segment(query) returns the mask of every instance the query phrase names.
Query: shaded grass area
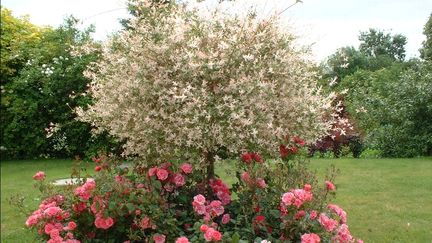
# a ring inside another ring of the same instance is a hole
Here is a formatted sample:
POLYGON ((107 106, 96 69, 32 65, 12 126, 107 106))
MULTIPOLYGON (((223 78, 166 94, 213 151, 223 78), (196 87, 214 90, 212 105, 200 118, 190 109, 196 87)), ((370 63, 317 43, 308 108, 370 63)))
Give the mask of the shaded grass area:
MULTIPOLYGON (((335 201, 348 212, 348 221, 352 234, 362 239, 366 242, 432 242, 432 158, 415 158, 413 159, 312 159, 311 168, 317 170, 319 177, 322 177, 329 166, 333 163, 340 171, 335 183, 338 191, 335 201)), ((46 172, 48 181, 69 177, 73 162, 69 160, 28 160, 24 161, 1 161, 1 242, 35 242, 32 231, 26 230, 24 224, 26 216, 18 213, 7 201, 9 197, 17 193, 25 196, 28 211, 32 211, 38 206, 39 198, 39 193, 33 186, 32 177, 36 171, 42 170, 46 172)), ((217 170, 227 183, 234 183, 234 172, 228 162, 220 166, 217 170)), ((91 162, 83 165, 91 172, 94 166, 91 162)))

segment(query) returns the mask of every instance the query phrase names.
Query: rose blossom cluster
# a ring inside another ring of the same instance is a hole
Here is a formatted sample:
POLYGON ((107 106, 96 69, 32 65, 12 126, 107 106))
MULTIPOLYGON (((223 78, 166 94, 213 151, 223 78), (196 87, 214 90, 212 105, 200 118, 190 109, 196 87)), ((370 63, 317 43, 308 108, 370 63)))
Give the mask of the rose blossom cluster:
POLYGON ((244 163, 249 164, 253 163, 251 162, 263 163, 263 160, 260 154, 252 152, 248 153, 244 153, 241 155, 241 159, 244 163))
POLYGON ((227 185, 219 178, 217 179, 210 179, 209 184, 210 182, 210 186, 214 193, 222 203, 224 205, 228 205, 231 201, 231 193, 227 185))
POLYGON ((241 155, 241 159, 243 163, 247 165, 247 171, 242 172, 240 179, 247 185, 251 187, 257 187, 263 189, 267 187, 267 185, 264 179, 262 178, 252 178, 248 171, 252 171, 255 165, 263 164, 265 162, 259 153, 252 152, 248 152, 250 153, 244 153, 241 155))
POLYGON ((200 230, 204 235, 204 237, 207 242, 216 241, 220 241, 222 238, 222 234, 218 231, 212 227, 210 227, 207 225, 203 224, 202 226, 201 224, 200 230))
POLYGON ((339 217, 340 221, 340 223, 345 224, 347 223, 347 215, 345 211, 340 207, 334 204, 330 204, 326 207, 329 209, 339 217))
POLYGON ((224 208, 222 202, 218 200, 208 201, 206 199, 203 195, 200 194, 195 196, 192 203, 194 210, 198 215, 202 215, 204 220, 207 224, 201 225, 200 230, 204 235, 204 237, 207 242, 214 241, 220 241, 223 235, 217 230, 218 224, 212 221, 214 218, 221 216, 220 222, 224 225, 229 223, 231 218, 228 213, 224 214, 224 208))
MULTIPOLYGON (((114 218, 108 217, 103 216, 104 210, 107 206, 107 201, 100 196, 93 196, 93 200, 90 208, 91 212, 95 215, 95 219, 94 224, 96 228, 105 229, 105 230, 113 226, 114 222, 114 218)), ((96 182, 92 179, 88 178, 85 183, 81 186, 77 187, 74 192, 76 196, 85 201, 89 201, 90 198, 96 187, 96 182)), ((85 210, 87 206, 85 202, 79 202, 75 204, 74 203, 73 208, 75 212, 79 213, 85 210)))
POLYGON ((267 185, 264 179, 260 178, 254 179, 251 178, 250 174, 246 171, 244 171, 240 176, 241 180, 246 183, 246 185, 253 187, 257 187, 263 189, 267 187, 267 185))
POLYGON ((83 201, 84 200, 88 201, 96 187, 96 184, 94 180, 89 178, 88 178, 85 183, 81 186, 77 187, 74 192, 76 196, 80 197, 83 201))
POLYGON ((194 210, 198 215, 202 215, 205 221, 209 222, 210 220, 223 214, 224 212, 224 208, 222 202, 218 200, 208 201, 206 199, 203 195, 199 194, 199 195, 194 196, 194 199, 192 203, 194 210))
POLYGON ((162 182, 166 191, 171 192, 176 188, 184 186, 186 182, 186 178, 185 175, 192 173, 193 169, 192 165, 188 163, 184 163, 179 166, 179 172, 175 173, 169 169, 172 167, 172 164, 167 162, 160 165, 160 166, 149 168, 147 175, 150 177, 154 177, 158 180, 162 182))
POLYGON ((299 137, 298 136, 294 136, 293 138, 292 136, 292 142, 293 144, 288 146, 284 145, 280 145, 279 147, 279 151, 281 158, 285 158, 291 155, 294 155, 298 153, 299 149, 305 145, 305 141, 299 137))
POLYGON ((51 198, 46 199, 42 201, 37 210, 33 212, 31 216, 29 216, 26 222, 26 226, 30 227, 37 224, 42 220, 47 217, 50 218, 54 218, 58 220, 62 220, 63 216, 68 216, 68 214, 63 212, 58 206, 64 201, 64 197, 60 195, 58 195, 51 198))
POLYGON ((64 197, 60 195, 56 195, 43 201, 42 202, 37 210, 33 212, 31 216, 29 216, 25 223, 27 227, 36 227, 39 234, 46 234, 49 238, 48 243, 78 243, 81 241, 75 240, 72 232, 76 229, 77 225, 75 222, 70 220, 70 213, 60 208, 61 205, 64 201, 64 197))
POLYGON ((312 200, 313 195, 308 186, 306 186, 306 189, 293 189, 289 192, 283 194, 281 200, 284 206, 289 206, 294 205, 298 208, 300 208, 304 203, 312 200))

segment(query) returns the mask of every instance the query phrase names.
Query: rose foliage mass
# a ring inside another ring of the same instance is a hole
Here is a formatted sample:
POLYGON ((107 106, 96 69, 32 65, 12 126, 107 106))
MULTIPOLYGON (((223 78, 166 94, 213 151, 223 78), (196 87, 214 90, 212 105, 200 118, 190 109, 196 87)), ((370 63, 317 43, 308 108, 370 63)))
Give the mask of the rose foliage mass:
POLYGON ((329 174, 326 181, 318 181, 306 168, 305 161, 300 160, 298 154, 292 154, 288 157, 269 162, 256 153, 245 153, 233 166, 236 170, 236 181, 230 189, 219 177, 209 181, 214 194, 205 197, 207 186, 201 172, 188 163, 172 163, 166 162, 159 165, 145 168, 137 165, 132 168, 122 166, 118 159, 106 157, 94 159, 97 169, 93 178, 83 178, 79 184, 60 187, 51 185, 45 181, 45 174, 40 171, 35 174, 34 178, 44 198, 39 207, 27 219, 26 226, 35 230, 40 238, 50 243, 107 242, 153 242, 157 243, 170 242, 186 243, 191 242, 268 242, 322 242, 359 243, 363 241, 354 239, 349 230, 347 213, 339 206, 328 202, 329 197, 334 195, 336 188, 332 181, 335 174, 329 174))

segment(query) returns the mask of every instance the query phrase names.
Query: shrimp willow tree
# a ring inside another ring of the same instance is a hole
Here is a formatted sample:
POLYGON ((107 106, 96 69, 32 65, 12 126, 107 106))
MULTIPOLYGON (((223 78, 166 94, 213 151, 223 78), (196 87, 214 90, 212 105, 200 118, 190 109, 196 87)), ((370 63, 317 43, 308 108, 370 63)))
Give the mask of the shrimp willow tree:
POLYGON ((243 150, 259 151, 268 156, 277 155, 281 144, 286 144, 290 142, 287 138, 296 135, 310 142, 329 131, 333 118, 331 108, 332 96, 324 97, 314 82, 316 75, 304 49, 296 48, 294 36, 280 27, 276 17, 260 21, 253 13, 242 17, 225 14, 216 11, 204 17, 194 10, 181 5, 167 4, 156 6, 152 4, 138 4, 140 14, 130 20, 129 28, 110 40, 103 49, 101 59, 86 71, 86 76, 93 80, 89 92, 95 103, 77 111, 81 120, 91 122, 99 130, 104 130, 125 141, 125 155, 139 158, 146 163, 171 159, 188 159, 197 163, 207 170, 208 179, 214 177, 214 163, 219 150, 223 149, 231 153, 238 153, 243 150))

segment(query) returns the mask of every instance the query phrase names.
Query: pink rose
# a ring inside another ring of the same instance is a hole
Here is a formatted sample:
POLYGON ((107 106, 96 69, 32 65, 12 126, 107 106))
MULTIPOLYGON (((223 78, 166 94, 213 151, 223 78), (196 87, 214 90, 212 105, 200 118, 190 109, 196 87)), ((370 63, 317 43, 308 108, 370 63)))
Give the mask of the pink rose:
POLYGON ((97 217, 96 215, 95 223, 94 223, 97 228, 105 229, 105 230, 109 228, 114 224, 114 220, 110 217, 106 218, 102 218, 99 214, 97 217))
POLYGON ((125 182, 125 178, 123 176, 117 175, 115 177, 116 182, 121 183, 119 184, 123 184, 125 182))
POLYGON ((295 216, 295 220, 296 218, 297 220, 303 218, 306 213, 304 210, 300 210, 302 211, 297 212, 295 216))
POLYGON ((303 188, 305 191, 311 191, 311 185, 309 184, 305 184, 303 188))
POLYGON ((218 216, 223 214, 224 210, 224 207, 222 206, 222 202, 218 200, 213 200, 208 207, 208 210, 207 210, 210 215, 214 217, 214 216, 218 216))
POLYGON ((173 178, 173 181, 176 186, 179 187, 183 186, 185 183, 185 179, 183 175, 179 174, 175 174, 173 178))
POLYGON ((37 224, 39 220, 40 216, 36 214, 37 215, 33 215, 29 216, 25 223, 27 227, 29 227, 37 224))
POLYGON ((212 237, 214 241, 220 241, 222 237, 222 235, 219 231, 215 230, 214 232, 213 230, 212 237))
POLYGON ((318 243, 320 242, 320 238, 317 234, 311 233, 309 234, 305 234, 301 236, 301 243, 318 243))
POLYGON ((222 234, 218 231, 210 227, 209 227, 206 232, 205 231, 204 237, 207 242, 214 241, 220 241, 222 237, 222 234))
POLYGON ((335 190, 335 186, 332 182, 328 181, 325 181, 326 186, 327 190, 331 191, 335 190))
POLYGON ((153 236, 153 239, 155 243, 164 243, 166 238, 166 236, 161 234, 157 234, 153 236))
POLYGON ((186 174, 188 174, 192 173, 193 168, 191 164, 185 163, 183 163, 180 167, 182 171, 186 174))
POLYGON ((267 187, 267 185, 264 179, 260 178, 258 178, 256 182, 257 182, 257 185, 258 187, 263 189, 267 187))
POLYGON ((67 226, 68 230, 74 231, 72 230, 76 229, 77 226, 75 222, 74 221, 70 221, 67 226))
POLYGON ((347 225, 345 224, 343 224, 338 228, 337 233, 338 239, 340 243, 349 243, 353 241, 353 237, 352 237, 347 225))
POLYGON ((34 180, 38 180, 41 181, 45 179, 45 173, 42 171, 38 171, 33 177, 34 180))
POLYGON ((206 201, 205 197, 203 195, 199 194, 195 196, 194 197, 194 202, 196 202, 200 204, 204 204, 206 201))
POLYGON ((242 181, 246 183, 247 184, 249 183, 251 179, 249 173, 245 171, 241 174, 241 175, 240 177, 242 181))
POLYGON ((329 204, 327 207, 339 216, 340 220, 342 224, 346 224, 347 220, 347 215, 345 211, 341 208, 338 206, 333 204, 329 204))
POLYGON ((200 230, 203 234, 204 233, 210 228, 206 225, 204 224, 200 226, 200 230))
POLYGON ((49 234, 51 238, 52 241, 53 239, 53 242, 62 242, 63 239, 62 238, 60 235, 60 231, 57 229, 52 229, 49 233, 49 234))
POLYGON ((163 181, 167 179, 168 177, 168 171, 164 169, 162 169, 158 168, 156 173, 157 177, 160 181, 163 181))
POLYGON ((62 213, 62 209, 58 207, 51 207, 49 208, 48 208, 44 210, 44 214, 46 214, 51 217, 57 216, 57 215, 62 213))
POLYGON ((338 223, 337 221, 328 217, 323 213, 321 213, 318 220, 321 225, 326 229, 326 231, 330 232, 334 230, 337 227, 338 223))
POLYGON ((78 203, 73 205, 72 207, 74 211, 79 213, 80 212, 84 211, 86 208, 87 207, 85 203, 83 202, 78 202, 78 203))
POLYGON ((158 169, 157 167, 154 167, 150 168, 148 172, 148 176, 151 177, 155 175, 156 175, 156 173, 158 169))
POLYGON ((228 214, 224 214, 222 217, 221 223, 224 224, 228 224, 230 221, 230 215, 228 214))
POLYGON ((151 221, 150 223, 150 218, 146 216, 141 220, 140 225, 140 227, 143 229, 151 228, 152 226, 151 221))
POLYGON ((183 237, 178 238, 175 242, 176 243, 189 243, 189 242, 188 238, 187 238, 183 236, 183 237))
POLYGON ((313 210, 312 210, 310 214, 310 219, 312 220, 316 218, 317 216, 317 211, 313 210))
POLYGON ((52 230, 56 229, 55 225, 51 223, 47 223, 44 228, 44 231, 48 236, 52 230))
POLYGON ((72 234, 74 233, 68 232, 66 235, 67 238, 72 239, 73 239, 74 235, 72 234))
POLYGON ((286 192, 288 193, 284 193, 282 197, 282 201, 285 205, 290 206, 288 205, 292 205, 292 202, 295 198, 294 194, 291 192, 286 192))

